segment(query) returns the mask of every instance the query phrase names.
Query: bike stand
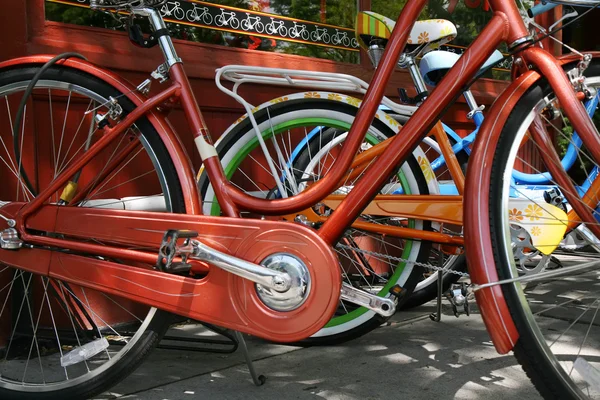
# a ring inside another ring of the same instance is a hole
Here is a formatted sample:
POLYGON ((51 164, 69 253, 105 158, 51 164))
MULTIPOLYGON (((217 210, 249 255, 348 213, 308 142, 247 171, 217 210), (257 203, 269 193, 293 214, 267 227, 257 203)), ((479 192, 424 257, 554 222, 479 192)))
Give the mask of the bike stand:
POLYGON ((197 352, 204 352, 224 354, 230 354, 235 352, 238 348, 239 342, 234 333, 228 330, 211 325, 212 324, 201 323, 205 328, 226 338, 227 340, 222 339, 194 338, 175 336, 164 336, 157 347, 161 349, 179 350, 197 352), (164 343, 164 341, 171 342, 190 343, 187 345, 175 345, 164 343), (205 344, 208 346, 198 346, 193 344, 205 344))
MULTIPOLYGON (((429 317, 432 321, 437 322, 441 322, 442 310, 443 283, 443 272, 441 269, 437 271, 438 276, 437 283, 437 310, 435 313, 431 313, 429 317)), ((443 268, 443 258, 444 258, 442 250, 440 245, 438 261, 438 267, 443 268)))
POLYGON ((253 362, 248 350, 245 340, 242 333, 238 331, 235 331, 235 337, 237 338, 237 342, 241 345, 241 348, 243 353, 251 376, 253 381, 256 386, 262 386, 266 381, 266 377, 263 375, 258 375, 254 367, 253 362))
POLYGON ((229 340, 217 339, 193 338, 174 336, 165 336, 157 347, 161 349, 167 349, 188 351, 201 352, 207 352, 225 354, 229 354, 234 353, 240 346, 242 351, 251 376, 253 381, 256 386, 262 386, 266 381, 266 376, 257 374, 245 340, 242 333, 217 327, 210 324, 200 323, 206 328, 228 339, 229 340), (188 345, 173 345, 165 343, 163 341, 172 342, 170 341, 189 343, 188 345), (192 345, 199 343, 214 346, 212 347, 192 345), (214 347, 215 346, 230 346, 230 348, 224 348, 214 347))
POLYGON ((437 285, 437 311, 433 313, 430 314, 430 319, 435 322, 440 322, 441 320, 442 311, 443 279, 443 273, 440 269, 437 273, 438 274, 437 285))

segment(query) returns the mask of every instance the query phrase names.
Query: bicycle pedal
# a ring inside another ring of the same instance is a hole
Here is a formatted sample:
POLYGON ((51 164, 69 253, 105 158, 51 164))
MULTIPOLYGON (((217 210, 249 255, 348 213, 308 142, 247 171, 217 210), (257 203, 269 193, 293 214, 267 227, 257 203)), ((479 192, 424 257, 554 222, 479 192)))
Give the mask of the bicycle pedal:
POLYGON ((186 274, 190 272, 191 268, 191 264, 187 263, 188 254, 181 248, 189 245, 189 240, 198 236, 198 233, 194 231, 182 230, 168 230, 163 237, 159 250, 156 267, 161 271, 176 274, 186 274), (178 239, 184 239, 183 246, 178 247, 177 243, 178 239), (181 256, 181 261, 174 261, 177 256, 181 256))
POLYGON ((407 292, 408 291, 399 285, 397 284, 390 288, 389 293, 395 297, 399 300, 400 300, 406 296, 407 292))

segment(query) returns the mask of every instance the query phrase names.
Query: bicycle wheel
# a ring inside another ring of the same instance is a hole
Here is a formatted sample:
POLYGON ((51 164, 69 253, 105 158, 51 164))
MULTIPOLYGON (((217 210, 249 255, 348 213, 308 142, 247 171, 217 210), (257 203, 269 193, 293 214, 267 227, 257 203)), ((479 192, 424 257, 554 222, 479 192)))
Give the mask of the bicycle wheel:
POLYGON ((247 19, 241 21, 241 29, 245 31, 248 31, 250 28, 249 23, 247 19))
MULTIPOLYGON (((169 326, 170 314, 117 297, 69 284, 56 279, 45 278, 0 265, 0 399, 28 399, 87 398, 114 385, 134 370, 150 352, 169 326), (90 353, 84 357, 76 357, 83 351, 90 353)), ((0 193, 0 203, 16 201, 25 202, 49 184, 55 176, 101 137, 93 118, 109 111, 110 97, 117 99, 122 110, 121 119, 135 106, 116 89, 94 77, 68 68, 54 66, 43 74, 26 105, 20 131, 13 134, 12 125, 24 91, 32 78, 38 71, 39 67, 22 67, 0 72, 0 172, 3 183, 0 193), (19 154, 13 150, 16 141, 19 154)), ((102 152, 72 178, 84 196, 77 196, 67 203, 59 200, 60 191, 51 197, 50 202, 63 206, 119 208, 135 205, 139 208, 146 204, 154 204, 153 211, 184 212, 182 191, 173 164, 163 143, 149 121, 142 118, 115 143, 102 152)), ((119 121, 108 119, 112 126, 119 121)), ((154 268, 150 266, 135 265, 141 268, 154 268)))
POLYGON ((202 19, 205 25, 211 25, 213 21, 213 17, 207 12, 204 12, 202 15, 202 19))
MULTIPOLYGON (((591 386, 585 378, 585 370, 597 373, 600 367, 597 315, 600 308, 600 293, 598 289, 598 252, 582 249, 574 254, 566 255, 558 250, 552 253, 565 267, 589 262, 589 269, 525 284, 518 283, 502 285, 502 289, 514 322, 520 336, 514 348, 515 356, 540 393, 548 399, 600 398, 598 387, 591 386)), ((561 106, 548 84, 542 80, 527 91, 515 105, 501 134, 491 168, 490 205, 490 230, 494 257, 500 280, 519 276, 517 266, 525 255, 522 249, 531 238, 544 236, 547 224, 564 224, 563 220, 549 218, 542 212, 550 197, 532 190, 517 184, 510 178, 514 168, 536 173, 546 170, 537 145, 530 137, 527 141, 528 130, 535 118, 539 118, 548 131, 554 135, 557 143, 572 141, 573 131, 568 120, 562 116, 561 106), (528 200, 528 206, 522 209, 512 206, 510 202, 520 198, 528 200), (524 232, 514 224, 528 220, 530 227, 524 232)), ((568 174, 579 191, 594 177, 592 170, 598 166, 582 148, 578 155, 578 167, 570 169, 568 174)), ((600 87, 600 63, 594 60, 585 72, 586 84, 596 88, 600 87)), ((580 224, 579 229, 586 229, 587 224, 580 224)))
POLYGON ((263 23, 259 21, 255 24, 255 28, 256 32, 261 33, 263 33, 265 28, 263 23))
POLYGON ((309 34, 307 30, 302 30, 301 32, 301 36, 303 40, 307 41, 309 38, 309 34))
POLYGON ((233 30, 234 29, 238 29, 239 27, 240 22, 239 21, 234 15, 232 18, 231 16, 230 22, 229 22, 233 30))
POLYGON ((177 7, 174 11, 174 15, 176 19, 181 20, 183 20, 185 17, 185 13, 183 9, 179 7, 177 7))
POLYGON ((196 9, 191 9, 187 11, 186 16, 188 20, 193 22, 199 20, 198 13, 197 15, 196 9))
MULTIPOLYGON (((357 109, 355 105, 328 99, 328 93, 311 93, 288 96, 286 100, 261 106, 255 113, 256 120, 268 146, 269 156, 273 160, 278 176, 294 177, 284 180, 286 195, 292 195, 302 190, 301 183, 296 166, 294 146, 312 130, 318 127, 323 144, 327 143, 330 133, 341 130, 345 132, 351 125, 357 109)), ((350 229, 337 248, 345 281, 381 296, 389 296, 389 289, 397 283, 410 293, 416 284, 420 271, 411 261, 426 262, 429 252, 429 245, 418 241, 385 239, 383 235, 350 229), (384 258, 364 252, 365 249, 384 254, 384 258), (393 257, 399 257, 411 262, 399 262, 393 257)), ((242 189, 253 195, 267 198, 280 196, 275 180, 266 163, 267 158, 261 149, 255 134, 246 117, 230 129, 217 143, 217 149, 227 176, 242 189)), ((309 344, 332 344, 352 339, 372 330, 383 322, 384 318, 366 309, 342 303, 336 315, 327 326, 305 342, 309 344)), ((404 188, 405 193, 429 193, 429 185, 435 182, 426 180, 417 160, 413 157, 401 167, 398 177, 389 184, 404 188)), ((203 173, 199 183, 203 196, 205 213, 215 215, 220 214, 220 208, 214 197, 214 191, 203 173)), ((388 123, 376 118, 369 131, 369 139, 374 144, 395 133, 388 123)), ((429 222, 401 219, 389 220, 381 222, 409 226, 418 229, 429 229, 429 222)), ((246 215, 252 217, 261 217, 256 215, 246 215)), ((375 218, 369 218, 376 224, 375 218)))

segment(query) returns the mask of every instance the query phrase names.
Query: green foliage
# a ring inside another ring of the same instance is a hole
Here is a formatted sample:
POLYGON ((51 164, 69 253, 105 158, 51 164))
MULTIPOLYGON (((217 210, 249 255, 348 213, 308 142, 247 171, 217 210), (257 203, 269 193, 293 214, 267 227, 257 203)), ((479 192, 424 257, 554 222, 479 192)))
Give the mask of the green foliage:
MULTIPOLYGON (((359 53, 332 48, 290 42, 276 46, 278 51, 287 53, 313 57, 329 59, 342 62, 357 63, 359 60, 359 53)), ((291 16, 298 19, 316 22, 321 22, 321 2, 313 0, 271 0, 270 5, 274 12, 280 15, 291 16)), ((327 0, 325 6, 325 23, 336 26, 350 28, 354 28, 355 20, 357 11, 355 0, 327 0)))
POLYGON ((61 4, 46 2, 45 7, 46 19, 53 21, 66 23, 86 26, 101 27, 109 29, 115 29, 120 25, 116 20, 106 13, 96 12, 86 8, 69 6, 61 4))

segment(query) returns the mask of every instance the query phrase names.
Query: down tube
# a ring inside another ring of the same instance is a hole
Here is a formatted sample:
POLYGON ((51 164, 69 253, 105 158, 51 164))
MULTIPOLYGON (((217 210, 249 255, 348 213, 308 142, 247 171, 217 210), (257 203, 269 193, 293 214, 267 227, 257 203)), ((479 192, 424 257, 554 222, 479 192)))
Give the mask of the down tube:
POLYGON ((375 164, 371 166, 338 208, 319 230, 319 235, 328 243, 332 245, 336 243, 345 230, 375 196, 398 165, 405 161, 407 157, 419 144, 441 114, 461 92, 463 88, 475 74, 495 49, 506 37, 509 25, 505 14, 497 12, 475 41, 466 51, 451 70, 447 74, 431 95, 415 113, 394 138, 375 164))

